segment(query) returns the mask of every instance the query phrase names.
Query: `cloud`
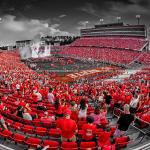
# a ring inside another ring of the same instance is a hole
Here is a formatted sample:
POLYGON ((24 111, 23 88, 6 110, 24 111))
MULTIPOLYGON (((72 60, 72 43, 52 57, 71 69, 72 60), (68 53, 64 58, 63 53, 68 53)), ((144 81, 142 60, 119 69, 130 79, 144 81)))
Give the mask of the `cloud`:
POLYGON ((51 27, 56 29, 57 28, 61 25, 60 24, 56 24, 58 23, 51 25, 51 27))
POLYGON ((59 18, 63 18, 67 16, 66 14, 63 14, 59 16, 59 18))
POLYGON ((102 18, 104 19, 104 23, 110 23, 118 21, 116 19, 117 16, 121 16, 122 17, 122 21, 125 21, 125 23, 135 24, 136 20, 135 21, 135 16, 136 14, 140 14, 142 17, 143 22, 145 22, 145 24, 149 24, 147 23, 149 22, 147 18, 150 17, 149 12, 150 5, 150 1, 146 0, 110 0, 100 1, 92 0, 91 3, 89 3, 85 2, 82 6, 77 8, 81 12, 83 12, 87 14, 87 20, 90 20, 90 22, 94 21, 94 19, 96 24, 100 18, 102 18))
POLYGON ((85 3, 85 5, 79 8, 78 9, 88 14, 95 16, 97 16, 96 11, 95 5, 94 5, 91 3, 85 3))
POLYGON ((126 14, 128 14, 130 11, 130 15, 132 13, 136 13, 143 14, 148 12, 149 10, 144 8, 141 4, 140 6, 139 3, 142 1, 138 1, 138 3, 135 3, 131 5, 126 6, 126 9, 122 9, 124 8, 124 5, 120 3, 119 3, 115 5, 113 5, 112 10, 112 11, 121 13, 126 14))
POLYGON ((5 15, 1 21, 0 26, 0 45, 3 45, 15 43, 16 40, 22 40, 31 39, 37 35, 37 34, 41 33, 44 35, 53 35, 51 36, 60 35, 70 35, 70 33, 65 31, 62 31, 59 29, 60 25, 58 24, 50 24, 43 20, 33 19, 16 20, 16 17, 12 15, 5 15))

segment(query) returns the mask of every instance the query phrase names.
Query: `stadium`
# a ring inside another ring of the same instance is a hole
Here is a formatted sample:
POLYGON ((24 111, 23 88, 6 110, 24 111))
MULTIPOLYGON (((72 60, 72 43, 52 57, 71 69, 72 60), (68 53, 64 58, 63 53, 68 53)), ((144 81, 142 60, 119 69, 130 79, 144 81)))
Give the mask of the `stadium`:
MULTIPOLYGON (((150 49, 149 26, 140 23, 141 16, 136 14, 137 24, 127 24, 122 21, 121 17, 117 17, 117 21, 105 24, 103 19, 89 27, 86 22, 84 27, 80 28, 80 33, 78 36, 62 35, 52 36, 39 34, 30 39, 16 40, 15 45, 11 46, 1 46, 0 55, 0 150, 150 150, 150 49)), ((13 26, 12 19, 10 24, 13 26)), ((66 17, 61 15, 60 18, 66 17)), ((0 33, 1 31, 1 23, 0 25, 0 33)))

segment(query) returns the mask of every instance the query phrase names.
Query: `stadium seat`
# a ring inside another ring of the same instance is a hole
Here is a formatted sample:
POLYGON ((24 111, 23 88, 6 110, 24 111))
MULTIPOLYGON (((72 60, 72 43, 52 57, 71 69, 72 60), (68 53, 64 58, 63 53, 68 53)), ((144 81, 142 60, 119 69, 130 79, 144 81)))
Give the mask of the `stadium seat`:
POLYGON ((80 145, 80 150, 88 150, 86 149, 96 150, 97 149, 96 144, 95 142, 81 142, 80 145))
POLYGON ((38 127, 42 127, 41 122, 39 119, 36 119, 32 121, 32 123, 33 125, 38 127))
POLYGON ((16 130, 21 130, 23 126, 23 124, 22 123, 14 122, 14 124, 12 124, 12 127, 16 130))
POLYGON ((98 144, 98 146, 102 148, 102 147, 106 145, 110 145, 111 143, 110 142, 110 138, 111 132, 109 132, 103 131, 99 133, 98 144))
POLYGON ((45 128, 40 127, 36 127, 35 132, 36 135, 45 136, 47 133, 47 129, 45 128))
POLYGON ((51 128, 52 123, 50 122, 41 122, 42 127, 49 128, 51 128))
POLYGON ((115 145, 115 144, 111 145, 106 145, 102 147, 102 150, 116 150, 115 145))
POLYGON ((12 135, 12 132, 8 130, 4 129, 6 130, 2 130, 0 133, 1 136, 5 138, 7 138, 12 135))
POLYGON ((121 136, 123 137, 119 137, 115 139, 115 144, 117 148, 122 149, 120 148, 125 148, 128 144, 130 140, 131 139, 127 136, 121 136))
POLYGON ((24 142, 26 139, 26 137, 20 134, 17 133, 11 136, 11 140, 15 141, 16 145, 18 142, 20 144, 24 144, 24 142))
POLYGON ((5 120, 6 124, 7 125, 11 127, 13 125, 14 121, 9 119, 7 119, 5 120))
POLYGON ((35 138, 29 137, 29 139, 28 137, 26 141, 25 139, 25 144, 26 144, 30 147, 35 147, 35 148, 39 145, 41 145, 41 140, 39 138, 35 138))
POLYGON ((31 134, 35 133, 34 132, 34 127, 29 125, 25 125, 22 129, 22 130, 26 135, 26 133, 31 134))
POLYGON ((42 144, 42 146, 47 146, 48 145, 49 146, 48 150, 58 150, 59 144, 57 141, 48 140, 44 140, 42 144))
POLYGON ((55 139, 60 138, 61 134, 61 130, 59 129, 50 129, 48 133, 51 138, 57 138, 55 139))
POLYGON ((63 142, 61 145, 61 150, 77 150, 78 149, 77 144, 78 143, 72 142, 63 142))

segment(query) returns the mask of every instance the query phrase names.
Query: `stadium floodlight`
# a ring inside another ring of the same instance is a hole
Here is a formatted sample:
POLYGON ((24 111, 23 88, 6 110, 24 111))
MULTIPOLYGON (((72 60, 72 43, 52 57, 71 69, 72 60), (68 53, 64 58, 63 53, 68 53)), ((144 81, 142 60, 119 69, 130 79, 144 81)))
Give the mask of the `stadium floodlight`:
POLYGON ((120 15, 119 17, 118 15, 116 18, 118 22, 119 23, 121 19, 120 15))
POLYGON ((100 20, 100 24, 103 24, 104 20, 102 17, 100 20))
POLYGON ((89 21, 85 21, 85 28, 87 28, 87 23, 88 25, 89 21))
POLYGON ((136 17, 138 25, 140 24, 140 21, 141 15, 136 15, 136 17))

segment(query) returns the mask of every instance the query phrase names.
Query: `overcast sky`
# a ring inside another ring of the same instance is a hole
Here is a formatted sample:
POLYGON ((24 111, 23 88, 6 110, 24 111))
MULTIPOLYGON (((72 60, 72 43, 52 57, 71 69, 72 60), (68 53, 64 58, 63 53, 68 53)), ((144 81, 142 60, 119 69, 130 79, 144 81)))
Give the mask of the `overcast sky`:
POLYGON ((0 25, 0 45, 9 43, 13 43, 17 40, 32 39, 36 34, 40 33, 44 35, 79 35, 79 30, 85 26, 85 22, 88 21, 88 27, 92 27, 94 24, 98 23, 100 18, 103 18, 105 23, 116 22, 116 17, 121 16, 123 21, 128 24, 136 24, 137 22, 135 15, 140 13, 141 17, 141 24, 150 25, 150 0, 0 0, 0 18, 2 18, 0 25))

